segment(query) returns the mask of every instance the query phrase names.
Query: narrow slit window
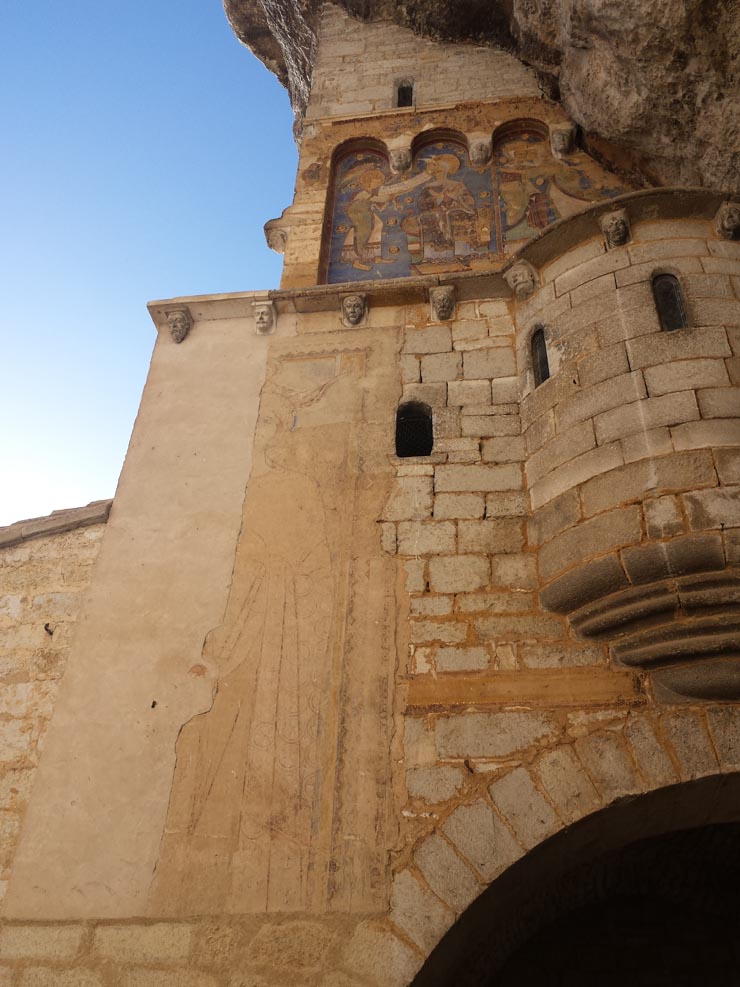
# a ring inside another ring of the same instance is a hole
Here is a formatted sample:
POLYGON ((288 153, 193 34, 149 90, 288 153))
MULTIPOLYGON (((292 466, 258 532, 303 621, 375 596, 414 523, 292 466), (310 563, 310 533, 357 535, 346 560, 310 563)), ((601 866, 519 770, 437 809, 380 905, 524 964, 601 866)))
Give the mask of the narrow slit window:
POLYGON ((653 278, 652 283, 653 295, 661 326, 663 331, 672 331, 687 328, 689 324, 683 295, 679 281, 675 276, 668 274, 659 274, 653 278))
POLYGON ((413 106, 413 99, 414 91, 413 82, 405 81, 399 84, 397 90, 397 106, 400 108, 413 106))
POLYGON ((431 454, 433 446, 433 425, 431 408, 426 404, 419 402, 406 402, 398 408, 396 419, 396 455, 400 458, 427 456, 431 454))
POLYGON ((531 338, 531 352, 535 386, 537 387, 550 377, 550 371, 546 344, 544 326, 538 326, 535 330, 531 338))

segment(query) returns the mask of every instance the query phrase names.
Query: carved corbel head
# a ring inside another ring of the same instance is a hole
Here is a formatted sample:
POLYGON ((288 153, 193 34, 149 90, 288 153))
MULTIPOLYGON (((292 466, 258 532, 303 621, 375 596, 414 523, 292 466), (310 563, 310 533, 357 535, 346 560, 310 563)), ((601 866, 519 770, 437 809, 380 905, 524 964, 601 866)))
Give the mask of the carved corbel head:
POLYGON ((629 220, 626 210, 622 209, 603 215, 599 220, 601 228, 605 238, 607 248, 610 249, 622 246, 631 241, 631 232, 629 220))
POLYGON ((361 324, 364 320, 366 316, 368 308, 368 296, 364 293, 351 293, 343 296, 341 301, 342 321, 343 325, 347 327, 355 327, 361 324))
POLYGON ((470 161, 473 166, 477 168, 481 168, 488 164, 492 156, 492 140, 483 138, 474 140, 470 143, 469 152, 470 161))
POLYGON ((560 126, 551 128, 550 133, 550 142, 552 154, 557 158, 561 158, 568 155, 572 152, 574 145, 575 131, 572 126, 560 126))
POLYGON ((254 313, 255 331, 260 335, 266 335, 271 333, 275 329, 277 318, 274 306, 271 301, 256 301, 252 303, 254 313))
POLYGON ((728 201, 722 204, 715 217, 715 227, 718 234, 723 238, 729 240, 735 240, 740 239, 740 203, 728 201))
POLYGON ((430 316, 432 321, 447 321, 453 318, 455 310, 456 299, 455 298, 455 290, 453 286, 444 286, 430 289, 429 295, 430 303, 430 316))
POLYGON ((539 277, 534 267, 529 262, 522 260, 518 260, 504 275, 504 279, 518 299, 528 297, 538 286, 539 282, 539 277))
POLYGON ((279 254, 284 254, 287 243, 287 232, 285 228, 271 225, 274 221, 271 221, 265 224, 264 231, 268 247, 279 254))
POLYGON ((392 174, 400 174, 410 170, 412 163, 412 156, 410 147, 398 148, 390 150, 389 156, 390 168, 392 174))
POLYGON ((193 323, 189 311, 186 306, 168 311, 166 317, 172 340, 177 344, 183 342, 192 327, 193 323))

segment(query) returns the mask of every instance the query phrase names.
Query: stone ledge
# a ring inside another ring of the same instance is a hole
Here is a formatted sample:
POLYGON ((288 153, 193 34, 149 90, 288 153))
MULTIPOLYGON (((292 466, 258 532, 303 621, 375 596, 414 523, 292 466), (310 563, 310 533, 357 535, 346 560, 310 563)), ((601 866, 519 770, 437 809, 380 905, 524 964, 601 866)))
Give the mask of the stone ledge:
POLYGON ((10 547, 35 538, 67 532, 78 528, 107 522, 113 500, 107 499, 92 502, 84 507, 54 511, 49 515, 37 518, 22 520, 0 528, 0 548, 10 547))

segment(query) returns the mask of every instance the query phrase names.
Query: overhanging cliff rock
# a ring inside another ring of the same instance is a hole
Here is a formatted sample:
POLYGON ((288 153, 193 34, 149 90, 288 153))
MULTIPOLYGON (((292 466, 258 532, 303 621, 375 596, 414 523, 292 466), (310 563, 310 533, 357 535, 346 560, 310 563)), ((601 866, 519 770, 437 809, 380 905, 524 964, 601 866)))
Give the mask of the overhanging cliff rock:
MULTIPOLYGON (((649 184, 696 185, 740 191, 740 3, 723 0, 552 0, 341 0, 336 4, 357 17, 369 20, 386 19, 437 40, 483 43, 507 48, 539 72, 544 88, 583 130, 588 145, 618 168, 638 174, 649 184)), ((308 100, 320 0, 225 0, 225 10, 236 34, 287 87, 299 122, 308 100)))

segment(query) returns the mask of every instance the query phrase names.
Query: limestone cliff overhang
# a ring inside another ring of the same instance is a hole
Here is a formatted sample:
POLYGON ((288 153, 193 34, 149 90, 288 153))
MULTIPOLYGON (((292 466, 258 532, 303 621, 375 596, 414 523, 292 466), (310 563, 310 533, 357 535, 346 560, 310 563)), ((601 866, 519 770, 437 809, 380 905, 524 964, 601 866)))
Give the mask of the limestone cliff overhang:
POLYGON ((454 285, 459 300, 499 298, 510 298, 512 293, 503 276, 521 258, 539 268, 583 241, 600 235, 599 218, 620 208, 627 208, 632 223, 689 218, 712 220, 723 202, 732 197, 730 193, 700 188, 661 188, 632 192, 599 203, 574 216, 557 221, 511 256, 499 272, 491 273, 466 272, 394 279, 359 281, 335 284, 323 284, 295 289, 280 289, 209 295, 186 296, 153 301, 147 306, 158 331, 168 331, 166 315, 173 307, 187 306, 194 321, 251 317, 253 302, 263 300, 273 301, 279 314, 339 311, 342 296, 349 291, 367 293, 374 305, 400 305, 426 302, 430 288, 441 285, 454 285))
POLYGON ((112 504, 112 498, 92 502, 83 507, 55 511, 48 515, 32 519, 22 520, 0 528, 0 548, 12 547, 32 539, 65 533, 80 528, 107 522, 112 504))

